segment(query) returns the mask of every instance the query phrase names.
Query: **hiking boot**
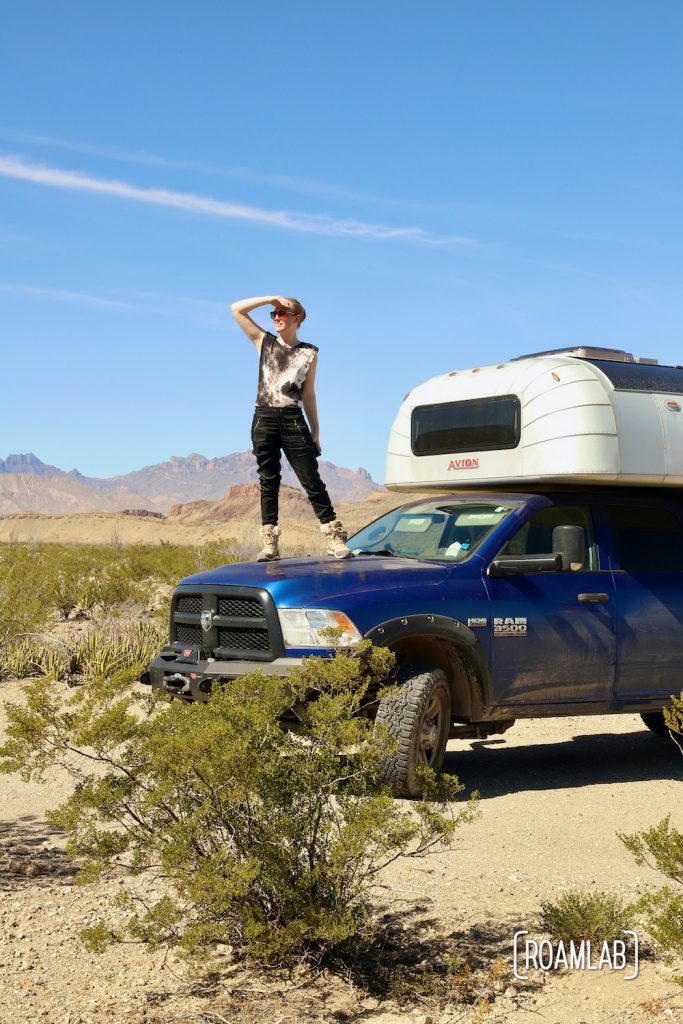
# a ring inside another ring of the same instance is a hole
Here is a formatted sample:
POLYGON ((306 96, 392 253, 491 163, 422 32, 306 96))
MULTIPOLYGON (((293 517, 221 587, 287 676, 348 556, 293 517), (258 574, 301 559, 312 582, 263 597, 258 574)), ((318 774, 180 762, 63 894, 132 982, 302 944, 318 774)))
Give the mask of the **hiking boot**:
POLYGON ((321 532, 328 538, 328 554, 334 555, 337 558, 347 558, 351 556, 352 552, 346 545, 347 536, 340 521, 336 520, 328 523, 320 524, 321 532))
POLYGON ((281 531, 279 526, 267 525, 263 525, 260 529, 260 533, 263 546, 256 559, 259 562, 275 560, 280 558, 280 554, 278 545, 278 541, 281 531))

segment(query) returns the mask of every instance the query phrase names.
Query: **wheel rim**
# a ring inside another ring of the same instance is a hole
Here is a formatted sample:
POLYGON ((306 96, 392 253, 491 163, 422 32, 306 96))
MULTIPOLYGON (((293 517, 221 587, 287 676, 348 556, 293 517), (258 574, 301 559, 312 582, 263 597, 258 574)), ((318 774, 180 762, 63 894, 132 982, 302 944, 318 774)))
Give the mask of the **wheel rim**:
POLYGON ((430 700, 423 715, 420 728, 418 752, 420 763, 430 767, 437 755, 443 728, 443 710, 442 703, 435 694, 430 700))

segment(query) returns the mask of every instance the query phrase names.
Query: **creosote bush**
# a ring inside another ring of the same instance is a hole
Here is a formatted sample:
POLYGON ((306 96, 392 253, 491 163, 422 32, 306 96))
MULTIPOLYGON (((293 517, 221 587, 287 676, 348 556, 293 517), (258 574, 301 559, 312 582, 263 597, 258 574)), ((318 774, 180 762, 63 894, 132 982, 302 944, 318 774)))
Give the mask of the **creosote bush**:
MULTIPOLYGON (((635 909, 642 915, 646 927, 667 960, 683 959, 683 834, 671 825, 669 814, 661 822, 647 830, 630 834, 619 833, 620 838, 635 857, 639 865, 645 864, 661 873, 669 882, 657 890, 644 894, 635 905, 635 909)), ((683 974, 676 979, 683 986, 683 974)))
MULTIPOLYGON (((671 825, 671 815, 667 816, 650 829, 630 834, 618 833, 619 837, 633 855, 639 865, 645 864, 659 872, 674 885, 666 884, 658 890, 644 894, 635 905, 635 909, 642 915, 645 925, 666 958, 670 961, 683 958, 683 834, 671 825)), ((672 705, 664 711, 664 718, 678 747, 683 751, 681 739, 683 735, 683 692, 678 696, 672 696, 672 705)), ((676 979, 683 986, 683 974, 676 979)))
POLYGON ((38 780, 52 765, 62 765, 73 775, 77 785, 66 803, 48 817, 70 835, 68 850, 80 865, 80 881, 89 882, 108 870, 114 857, 134 876, 144 876, 144 887, 134 882, 119 903, 126 910, 126 922, 118 932, 102 922, 84 935, 95 949, 118 939, 138 939, 154 947, 171 946, 195 954, 225 942, 260 962, 285 965, 300 957, 319 959, 367 930, 373 890, 382 868, 400 856, 416 857, 452 840, 457 826, 475 815, 475 795, 467 802, 452 802, 463 788, 454 777, 437 778, 423 770, 424 800, 407 805, 394 799, 378 780, 390 738, 357 713, 370 683, 386 677, 393 655, 364 641, 354 651, 338 652, 334 658, 310 658, 286 680, 255 672, 217 689, 206 703, 189 705, 156 697, 131 684, 131 671, 96 680, 61 700, 48 680, 37 680, 26 686, 27 704, 9 706, 8 740, 0 750, 0 769, 38 780), (296 732, 280 726, 281 716, 294 707, 300 717, 296 732))
POLYGON ((570 890, 563 893, 556 902, 548 901, 541 904, 541 925, 554 939, 561 940, 565 945, 587 941, 598 943, 622 938, 624 929, 630 928, 633 916, 632 906, 626 906, 620 897, 603 891, 570 890))
POLYGON ((34 629, 43 621, 45 614, 46 592, 48 588, 41 549, 36 545, 28 544, 7 543, 0 545, 0 654, 6 645, 23 632, 34 629))
MULTIPOLYGON (((671 826, 669 815, 647 831, 631 834, 620 834, 620 838, 635 857, 639 865, 646 864, 662 873, 666 878, 675 883, 675 889, 668 884, 653 892, 646 893, 636 904, 636 909, 642 913, 648 930, 666 957, 670 959, 683 957, 683 834, 671 826)), ((683 984, 683 977, 678 977, 679 984, 683 984)))
POLYGON ((672 702, 670 707, 664 709, 664 716, 665 722, 670 731, 671 738, 676 744, 683 754, 683 692, 678 696, 672 695, 671 700, 672 702))

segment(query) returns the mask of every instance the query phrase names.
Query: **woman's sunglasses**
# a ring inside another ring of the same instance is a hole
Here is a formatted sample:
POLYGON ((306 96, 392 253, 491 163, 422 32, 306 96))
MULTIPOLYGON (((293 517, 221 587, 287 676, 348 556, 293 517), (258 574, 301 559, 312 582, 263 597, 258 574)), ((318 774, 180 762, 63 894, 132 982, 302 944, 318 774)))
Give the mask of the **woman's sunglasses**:
POLYGON ((270 311, 270 319, 282 318, 288 316, 294 316, 298 315, 291 310, 281 309, 270 311))

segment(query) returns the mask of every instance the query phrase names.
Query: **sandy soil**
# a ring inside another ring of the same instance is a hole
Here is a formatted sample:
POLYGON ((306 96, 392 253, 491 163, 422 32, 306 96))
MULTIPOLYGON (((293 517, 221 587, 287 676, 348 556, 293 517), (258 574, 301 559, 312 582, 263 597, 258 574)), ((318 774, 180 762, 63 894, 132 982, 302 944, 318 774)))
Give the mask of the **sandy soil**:
MULTIPOLYGON (((498 957, 502 974, 490 989, 486 1006, 453 1003, 445 1009, 414 1000, 403 1007, 377 997, 363 998, 345 981, 327 976, 285 992, 280 981, 246 974, 228 958, 210 985, 194 983, 176 961, 129 944, 97 956, 84 951, 75 933, 97 915, 123 880, 116 877, 84 888, 74 886, 72 870, 62 855, 63 838, 44 821, 45 810, 58 804, 69 790, 68 780, 55 774, 46 785, 25 784, 16 776, 3 776, 0 816, 0 948, 5 968, 0 994, 0 1021, 7 1024, 41 1021, 47 1024, 218 1024, 261 1021, 276 1024, 337 1021, 389 1024, 526 1021, 553 1024, 683 1021, 683 990, 673 983, 671 969, 651 959, 641 960, 639 978, 627 982, 622 972, 542 972, 533 968, 528 982, 515 981, 512 974, 513 932, 523 928, 538 934, 539 903, 571 887, 606 889, 630 899, 658 881, 647 868, 638 868, 615 834, 649 827, 671 811, 675 825, 683 825, 679 802, 683 759, 676 750, 645 731, 636 715, 521 722, 503 737, 450 744, 445 768, 482 793, 482 818, 460 830, 455 847, 419 862, 399 863, 387 873, 386 910, 399 924, 415 923, 428 955, 443 945, 491 964, 498 957), (26 876, 27 864, 38 874, 26 876)), ((19 683, 0 683, 0 703, 21 698, 19 683)))

